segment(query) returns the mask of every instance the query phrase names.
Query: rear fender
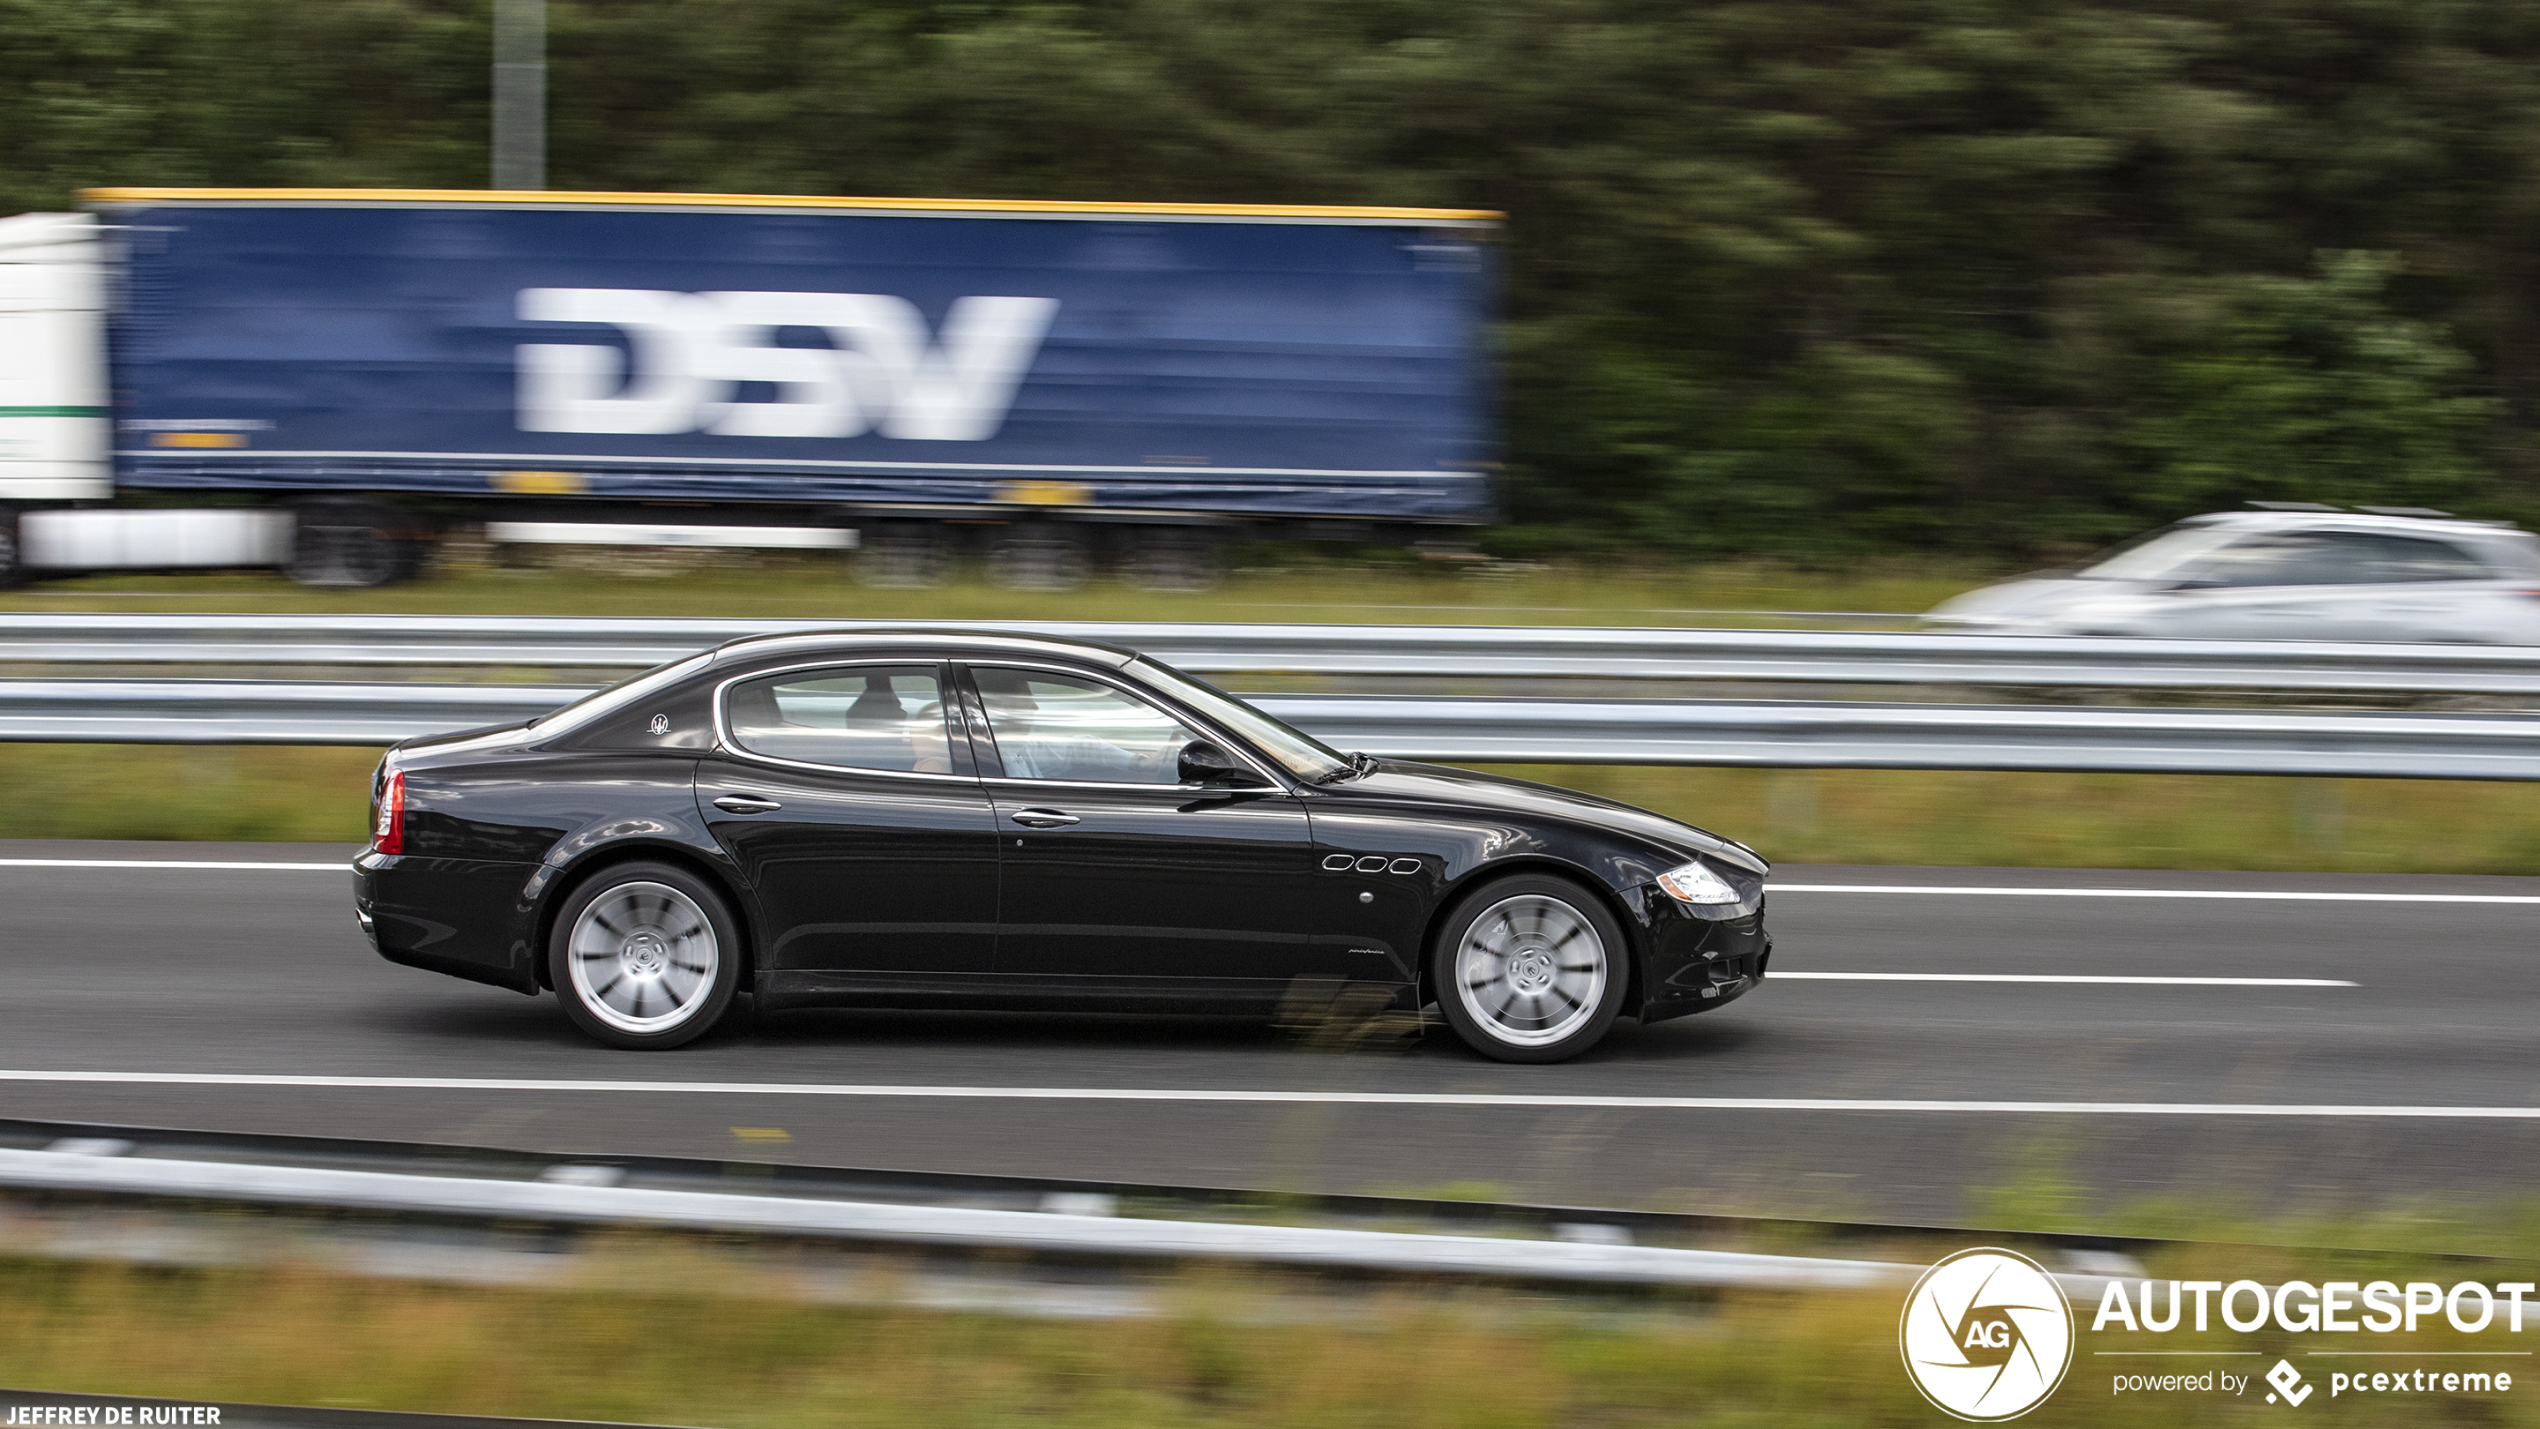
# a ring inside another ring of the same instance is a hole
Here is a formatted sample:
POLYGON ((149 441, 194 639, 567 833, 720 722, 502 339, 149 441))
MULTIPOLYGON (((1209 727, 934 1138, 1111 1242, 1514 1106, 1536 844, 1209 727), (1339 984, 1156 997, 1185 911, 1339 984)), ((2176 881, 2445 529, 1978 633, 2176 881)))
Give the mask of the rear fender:
POLYGON ((762 927, 758 909, 734 868, 717 847, 667 839, 651 833, 632 833, 592 844, 568 862, 542 865, 522 888, 520 914, 525 936, 515 955, 525 959, 539 986, 553 990, 546 954, 558 912, 569 894, 592 876, 616 865, 638 861, 657 861, 685 869, 721 892, 743 932, 744 989, 754 973, 762 927))

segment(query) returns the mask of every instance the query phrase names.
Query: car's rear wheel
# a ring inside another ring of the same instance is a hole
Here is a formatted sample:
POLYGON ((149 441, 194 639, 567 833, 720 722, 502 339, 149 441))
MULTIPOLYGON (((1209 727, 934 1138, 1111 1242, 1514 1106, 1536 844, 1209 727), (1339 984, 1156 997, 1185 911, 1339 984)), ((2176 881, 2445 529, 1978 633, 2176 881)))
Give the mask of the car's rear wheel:
POLYGON ((1593 895, 1569 880, 1547 875, 1520 875, 1491 882, 1461 899, 1442 925, 1430 960, 1438 1007, 1453 1030, 1472 1048, 1500 1061, 1537 1063, 1563 1061, 1589 1049, 1606 1034, 1619 1012, 1627 984, 1627 945, 1620 925, 1593 895))
POLYGON ((632 1049, 666 1049, 687 1043, 710 1029, 728 1010, 737 987, 742 948, 737 925, 721 895, 696 876, 671 865, 639 861, 602 870, 574 892, 558 913, 550 947, 550 976, 569 1017, 582 1031, 609 1045, 632 1049))

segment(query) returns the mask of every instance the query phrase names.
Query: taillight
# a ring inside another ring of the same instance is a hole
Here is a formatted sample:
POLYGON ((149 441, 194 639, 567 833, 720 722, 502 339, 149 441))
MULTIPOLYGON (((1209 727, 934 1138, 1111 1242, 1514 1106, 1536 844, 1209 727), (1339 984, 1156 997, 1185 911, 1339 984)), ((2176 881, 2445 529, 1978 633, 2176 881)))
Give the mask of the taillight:
POLYGON ((393 855, 402 854, 402 825, 405 808, 405 777, 402 769, 390 773, 378 801, 371 845, 374 852, 393 855))

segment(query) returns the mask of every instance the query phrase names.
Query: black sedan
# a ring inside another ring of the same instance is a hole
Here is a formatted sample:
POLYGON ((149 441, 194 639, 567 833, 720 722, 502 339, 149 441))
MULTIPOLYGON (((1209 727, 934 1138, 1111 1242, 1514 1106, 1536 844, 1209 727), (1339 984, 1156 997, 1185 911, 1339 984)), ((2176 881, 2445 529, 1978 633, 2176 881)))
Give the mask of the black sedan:
POLYGON ((372 846, 355 861, 357 917, 385 959, 534 994, 551 988, 583 1031, 619 1048, 672 1048, 707 1032, 745 990, 760 1008, 817 1005, 1231 1012, 1273 1010, 1302 988, 1437 1012, 1474 1049, 1503 1061, 1556 1062, 1592 1047, 1623 1014, 1647 1022, 1720 1007, 1762 980, 1772 945, 1762 926, 1764 860, 1736 842, 1612 801, 1462 770, 1339 753, 1219 690, 1128 650, 1032 635, 859 631, 749 638, 659 668, 524 725, 411 740, 390 749, 375 778, 372 846))

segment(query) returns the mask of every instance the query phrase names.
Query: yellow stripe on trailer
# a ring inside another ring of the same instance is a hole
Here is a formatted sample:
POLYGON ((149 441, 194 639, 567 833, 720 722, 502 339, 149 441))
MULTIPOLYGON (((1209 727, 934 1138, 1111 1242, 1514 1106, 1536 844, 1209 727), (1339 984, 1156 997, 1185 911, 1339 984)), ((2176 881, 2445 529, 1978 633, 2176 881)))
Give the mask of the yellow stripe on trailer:
POLYGON ((82 201, 95 206, 144 206, 177 204, 434 206, 438 205, 805 209, 868 212, 928 212, 948 215, 1082 217, 1139 216, 1174 219, 1255 220, 1340 223, 1390 223, 1469 227, 1497 225, 1506 215, 1492 210, 1370 206, 1264 205, 1185 203, 1103 203, 1045 200, 608 192, 336 188, 267 189, 263 188, 98 187, 82 191, 82 201))

